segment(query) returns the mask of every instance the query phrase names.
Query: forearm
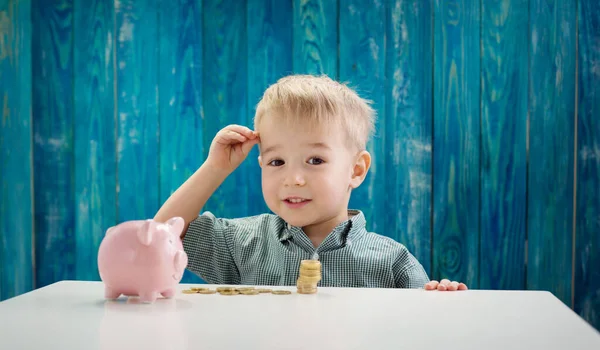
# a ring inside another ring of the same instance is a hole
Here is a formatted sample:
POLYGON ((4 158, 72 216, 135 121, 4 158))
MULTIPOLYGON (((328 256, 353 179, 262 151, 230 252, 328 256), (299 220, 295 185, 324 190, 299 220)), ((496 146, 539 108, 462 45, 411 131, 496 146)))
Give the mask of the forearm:
POLYGON ((173 217, 182 217, 186 222, 184 233, 190 222, 196 218, 208 199, 222 183, 229 174, 225 172, 218 170, 205 162, 200 168, 177 189, 165 202, 153 219, 159 222, 164 222, 173 217))

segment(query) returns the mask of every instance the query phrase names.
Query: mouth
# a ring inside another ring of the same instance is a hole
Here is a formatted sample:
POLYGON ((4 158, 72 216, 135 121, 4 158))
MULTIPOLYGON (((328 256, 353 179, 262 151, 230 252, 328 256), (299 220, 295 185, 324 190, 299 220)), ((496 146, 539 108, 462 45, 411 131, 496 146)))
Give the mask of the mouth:
POLYGON ((284 203, 288 208, 293 209, 298 209, 303 207, 312 201, 311 200, 311 199, 302 198, 298 197, 288 197, 283 200, 284 203))
POLYGON ((308 202, 312 200, 308 199, 307 199, 299 197, 288 197, 283 200, 284 202, 292 204, 298 204, 308 202))

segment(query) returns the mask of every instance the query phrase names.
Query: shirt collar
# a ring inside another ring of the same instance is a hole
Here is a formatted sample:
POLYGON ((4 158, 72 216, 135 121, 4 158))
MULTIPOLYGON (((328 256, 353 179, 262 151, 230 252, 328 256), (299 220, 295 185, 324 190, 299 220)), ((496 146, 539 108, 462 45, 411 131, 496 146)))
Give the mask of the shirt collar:
MULTIPOLYGON (((323 241, 317 249, 318 252, 323 252, 338 249, 351 244, 352 241, 357 239, 366 232, 366 220, 362 211, 350 209, 348 212, 349 219, 337 225, 333 230, 323 241)), ((311 242, 301 228, 289 225, 284 220, 280 218, 283 224, 283 228, 280 232, 278 241, 283 242, 291 239, 297 244, 304 247, 307 250, 315 250, 311 242)))

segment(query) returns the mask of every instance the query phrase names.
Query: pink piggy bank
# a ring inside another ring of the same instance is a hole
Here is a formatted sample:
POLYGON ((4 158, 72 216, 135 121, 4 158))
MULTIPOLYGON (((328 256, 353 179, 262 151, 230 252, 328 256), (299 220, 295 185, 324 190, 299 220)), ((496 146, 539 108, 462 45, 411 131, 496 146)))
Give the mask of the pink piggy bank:
POLYGON ((181 280, 189 258, 184 251, 180 236, 185 224, 183 218, 176 217, 169 219, 165 224, 151 220, 126 221, 108 229, 100 245, 98 253, 98 265, 100 277, 105 285, 105 299, 116 299, 122 294, 128 296, 139 296, 141 302, 153 303, 160 294, 168 299, 175 295, 175 288, 181 280))

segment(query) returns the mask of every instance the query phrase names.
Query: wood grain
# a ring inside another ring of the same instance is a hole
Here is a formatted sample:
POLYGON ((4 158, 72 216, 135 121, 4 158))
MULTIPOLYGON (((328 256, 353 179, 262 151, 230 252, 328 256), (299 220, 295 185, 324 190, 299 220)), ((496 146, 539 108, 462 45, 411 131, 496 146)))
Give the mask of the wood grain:
MULTIPOLYGON (((204 3, 203 16, 204 59, 203 86, 204 128, 203 127, 204 157, 206 157, 212 141, 218 131, 229 124, 249 125, 247 106, 247 47, 246 24, 246 1, 240 0, 231 1, 219 0, 204 3)), ((217 216, 231 218, 245 216, 248 212, 248 162, 244 162, 239 168, 230 175, 208 201, 204 208, 217 216)))
POLYGON ((339 54, 340 70, 339 79, 357 92, 363 98, 374 102, 372 106, 376 111, 377 117, 375 133, 367 147, 372 156, 372 161, 370 170, 362 185, 353 191, 350 201, 349 208, 363 210, 367 222, 367 229, 384 235, 388 233, 385 226, 386 219, 385 215, 391 214, 384 200, 386 192, 385 183, 385 88, 385 25, 382 20, 385 16, 385 3, 357 0, 340 0, 340 50, 339 54))
POLYGON ((97 253, 101 242, 107 229, 116 224, 116 161, 114 73, 114 16, 113 0, 75 0, 74 13, 74 144, 75 169, 74 173, 75 193, 75 205, 76 278, 83 280, 100 280, 97 265, 97 253))
POLYGON ((391 2, 386 13, 386 77, 387 81, 385 89, 385 142, 386 224, 386 235, 405 245, 424 267, 427 273, 431 274, 431 227, 432 145, 433 102, 432 87, 433 38, 432 40, 433 9, 430 3, 419 0, 405 1, 397 0, 391 2))
POLYGON ((33 0, 32 5, 32 89, 33 148, 35 231, 35 265, 36 287, 41 287, 62 280, 75 278, 76 242, 74 235, 75 207, 74 201, 73 126, 73 9, 73 0, 33 0))
POLYGON ((158 45, 157 0, 150 0, 142 2, 131 0, 120 0, 115 3, 117 38, 116 54, 118 139, 117 144, 117 188, 118 222, 130 220, 141 220, 153 218, 159 207, 158 119, 157 93, 158 45))
POLYGON ((316 75, 325 74, 335 80, 338 76, 338 4, 340 0, 293 0, 293 69, 295 73, 304 74, 314 74, 316 75))
POLYGON ((0 176, 0 300, 4 300, 32 290, 34 286, 33 261, 33 204, 31 128, 31 81, 32 77, 31 66, 31 1, 3 0, 0 3, 0 163, 2 167, 0 176))
MULTIPOLYGON (((292 73, 292 1, 266 0, 248 0, 247 23, 252 24, 247 26, 248 58, 247 64, 248 70, 247 90, 248 98, 248 113, 249 127, 253 128, 253 120, 257 104, 268 86, 274 83, 280 78, 292 73)), ((261 177, 260 167, 257 160, 259 155, 258 147, 254 147, 246 161, 248 173, 248 215, 254 215, 269 212, 262 194, 261 177)))
POLYGON ((574 291, 575 301, 574 308, 576 312, 598 330, 600 330, 600 198, 599 194, 600 184, 600 30, 600 2, 593 0, 579 0, 578 5, 578 78, 577 83, 578 91, 577 102, 577 173, 576 228, 575 276, 574 291))
MULTIPOLYGON (((159 148, 160 152, 160 205, 199 168, 202 163, 203 148, 202 81, 203 64, 202 35, 202 6, 199 0, 187 0, 175 2, 159 2, 159 41, 160 53, 158 71, 160 130, 159 148)), ((182 283, 199 283, 201 279, 186 269, 182 283)))
POLYGON ((480 267, 480 288, 491 289, 525 289, 525 253, 527 162, 526 140, 527 136, 528 56, 528 3, 518 0, 482 1, 481 74, 481 202, 480 222, 481 228, 480 267))
POLYGON ((445 278, 465 282, 471 288, 478 288, 479 216, 480 116, 480 3, 476 1, 449 1, 435 0, 434 57, 434 121, 433 144, 433 249, 434 253, 432 278, 437 279, 445 278))
POLYGON ((575 101, 576 19, 576 5, 575 0, 558 1, 534 0, 530 4, 530 65, 529 79, 530 83, 529 102, 530 107, 529 144, 528 214, 527 231, 528 236, 527 289, 547 290, 553 293, 567 305, 571 305, 573 217, 574 137, 575 101))

